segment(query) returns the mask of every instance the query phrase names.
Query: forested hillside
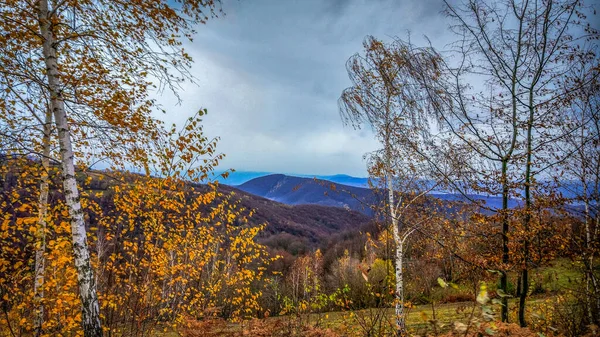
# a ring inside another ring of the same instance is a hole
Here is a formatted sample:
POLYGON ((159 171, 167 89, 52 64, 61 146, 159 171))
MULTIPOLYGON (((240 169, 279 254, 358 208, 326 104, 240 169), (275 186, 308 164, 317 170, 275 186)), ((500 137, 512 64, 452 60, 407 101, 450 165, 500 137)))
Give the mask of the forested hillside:
POLYGON ((238 186, 237 189, 276 201, 291 205, 312 204, 327 206, 339 207, 357 211, 367 215, 374 215, 373 205, 377 205, 381 199, 380 192, 366 188, 354 187, 335 183, 324 180, 289 176, 278 174, 255 178, 238 186))

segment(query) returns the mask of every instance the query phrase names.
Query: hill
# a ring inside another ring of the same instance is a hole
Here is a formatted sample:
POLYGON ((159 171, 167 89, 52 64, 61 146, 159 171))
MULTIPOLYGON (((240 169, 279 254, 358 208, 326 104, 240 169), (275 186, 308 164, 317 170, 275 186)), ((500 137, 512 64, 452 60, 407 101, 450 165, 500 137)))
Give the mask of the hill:
MULTIPOLYGON (((258 241, 266 245, 275 253, 280 255, 295 256, 310 252, 320 248, 331 246, 331 242, 341 242, 337 238, 341 235, 347 241, 358 237, 359 232, 372 225, 371 217, 359 212, 343 208, 309 204, 305 205, 288 205, 251 194, 230 186, 218 184, 219 191, 226 195, 233 193, 232 198, 239 201, 239 205, 248 210, 253 210, 254 214, 249 219, 250 224, 257 225, 266 224, 266 228, 259 233, 258 241)), ((131 183, 133 179, 140 176, 134 173, 91 170, 89 171, 77 171, 76 176, 80 189, 87 194, 86 198, 94 199, 103 210, 110 214, 112 204, 111 200, 114 196, 114 187, 131 183)), ((14 171, 10 171, 1 177, 0 196, 17 187, 16 177, 21 175, 20 167, 15 167, 14 171)), ((52 200, 59 200, 63 198, 60 187, 61 183, 58 166, 52 168, 50 178, 50 191, 52 200)), ((199 191, 209 191, 209 187, 204 184, 198 184, 189 182, 190 186, 199 191)), ((97 226, 95 218, 89 216, 88 226, 97 226)), ((29 190, 25 189, 20 191, 22 198, 28 197, 29 190)))
POLYGON ((344 185, 325 180, 289 176, 281 174, 273 174, 253 179, 236 187, 240 190, 275 201, 290 205, 300 205, 307 204, 338 207, 357 211, 370 216, 373 214, 370 205, 377 204, 380 199, 372 190, 358 187, 344 185))
POLYGON ((369 217, 359 212, 342 208, 317 205, 288 205, 254 195, 230 186, 220 185, 219 188, 222 192, 229 193, 233 192, 235 199, 239 200, 241 205, 246 208, 256 210, 251 221, 257 224, 267 223, 266 229, 261 233, 259 241, 276 250, 284 250, 293 255, 300 254, 320 247, 330 239, 332 235, 344 232, 358 232, 371 221, 369 217))
MULTIPOLYGON (((366 182, 366 178, 357 178, 344 175, 328 176, 334 180, 291 176, 280 174, 271 174, 252 179, 236 187, 243 191, 272 200, 291 205, 303 205, 307 204, 340 207, 357 211, 370 216, 374 214, 370 205, 381 205, 381 201, 385 198, 384 193, 378 192, 371 189, 358 186, 366 182), (353 186, 350 186, 336 181, 346 181, 353 186)), ((446 192, 442 190, 433 190, 427 195, 448 203, 470 203, 470 200, 478 200, 485 206, 480 209, 485 214, 491 214, 493 209, 500 209, 502 205, 502 200, 500 196, 478 194, 468 194, 468 198, 456 192, 446 192)), ((509 200, 509 207, 514 208, 522 206, 522 201, 513 198, 509 200)))
MULTIPOLYGON (((233 199, 238 200, 241 206, 249 210, 254 210, 254 215, 249 219, 250 223, 257 225, 267 223, 266 228, 259 235, 259 241, 276 251, 284 251, 292 255, 297 255, 312 251, 325 245, 336 235, 342 233, 354 236, 371 222, 371 218, 364 214, 347 208, 333 207, 326 205, 305 204, 289 205, 265 198, 258 195, 252 194, 235 187, 219 184, 219 191, 225 194, 233 193, 233 199)), ((110 185, 119 184, 124 182, 109 181, 105 179, 100 179, 104 172, 95 172, 79 173, 78 178, 83 190, 98 192, 101 196, 109 189, 110 185)), ((202 191, 207 191, 209 186, 202 184, 189 183, 195 188, 202 191)), ((311 181, 311 179, 299 178, 311 181)))

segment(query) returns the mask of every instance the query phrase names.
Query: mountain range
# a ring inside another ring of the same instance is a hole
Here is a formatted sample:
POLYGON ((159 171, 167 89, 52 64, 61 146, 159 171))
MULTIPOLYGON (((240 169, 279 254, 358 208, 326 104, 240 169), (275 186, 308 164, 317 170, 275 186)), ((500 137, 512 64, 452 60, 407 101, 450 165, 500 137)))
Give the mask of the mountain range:
POLYGON ((344 185, 330 181, 314 178, 306 178, 283 175, 284 174, 273 174, 250 180, 240 185, 236 186, 240 190, 278 202, 290 205, 304 205, 308 204, 338 207, 350 210, 354 210, 367 215, 373 215, 371 205, 376 205, 381 198, 374 191, 370 189, 344 185))
POLYGON ((360 231, 372 223, 372 218, 360 212, 348 209, 312 204, 289 205, 258 196, 228 185, 220 185, 219 189, 225 193, 233 193, 235 199, 239 200, 241 207, 254 210, 254 214, 251 218, 251 222, 255 224, 267 224, 266 229, 260 233, 259 241, 275 251, 286 252, 292 255, 303 254, 323 246, 338 235, 343 234, 354 236, 360 231))
MULTIPOLYGON (((322 180, 353 187, 369 188, 369 178, 365 177, 356 177, 344 174, 326 175, 294 174, 283 174, 290 177, 307 178, 322 180)), ((253 171, 228 171, 227 179, 220 176, 226 171, 215 172, 215 179, 221 183, 231 186, 236 186, 241 185, 251 180, 262 177, 281 173, 253 171)), ((574 198, 582 193, 583 189, 582 182, 570 180, 562 180, 556 190, 566 198, 574 198)), ((476 197, 494 202, 498 196, 486 196, 480 195, 476 197)), ((557 182, 538 180, 539 183, 543 183, 549 186, 556 186, 557 182)), ((589 183, 588 185, 589 193, 593 195, 595 187, 589 183)), ((437 191, 432 194, 457 194, 455 193, 446 193, 443 191, 437 191)), ((524 192, 520 191, 521 195, 524 192)))
MULTIPOLYGON (((372 205, 379 205, 385 196, 379 190, 347 185, 323 178, 309 178, 276 174, 269 174, 252 179, 234 187, 238 189, 257 196, 289 205, 315 205, 339 207, 360 212, 369 216, 373 215, 372 205)), ((471 194, 466 197, 457 193, 446 193, 442 191, 433 191, 428 195, 444 201, 455 202, 465 201, 469 199, 482 201, 487 208, 494 209, 501 207, 501 198, 497 196, 492 196, 471 194)), ((358 184, 361 178, 357 178, 341 175, 334 176, 339 181, 353 181, 358 184)), ((521 204, 519 200, 512 199, 508 202, 510 207, 515 207, 521 204)))
MULTIPOLYGON (((286 204, 293 205, 313 204, 346 208, 358 211, 369 216, 373 214, 370 206, 378 203, 382 198, 382 194, 373 189, 369 188, 369 178, 355 177, 343 174, 333 175, 296 175, 274 174, 263 172, 251 172, 237 171, 232 173, 226 178, 219 177, 219 181, 224 184, 236 187, 249 193, 286 204)), ((437 189, 430 192, 430 196, 446 201, 464 201, 477 200, 483 203, 482 211, 488 213, 494 209, 502 208, 502 198, 497 195, 471 194, 466 196, 457 192, 445 191, 437 189)), ((574 198, 582 192, 581 183, 563 180, 557 190, 564 198, 574 198)), ((509 199, 509 208, 518 207, 523 204, 520 198, 509 199)), ((572 202, 569 208, 577 208, 581 207, 576 202, 572 202)), ((591 193, 593 188, 589 187, 591 193)), ((554 184, 546 182, 550 185, 554 184)))
MULTIPOLYGON (((354 177, 346 174, 326 175, 289 174, 285 174, 286 176, 302 178, 313 178, 332 182, 348 186, 368 188, 369 186, 368 182, 369 178, 363 177, 354 177)), ((219 171, 215 173, 215 179, 221 183, 231 186, 236 186, 241 185, 253 179, 270 175, 276 174, 278 173, 254 171, 228 171, 226 179, 220 175, 227 171, 219 171)))

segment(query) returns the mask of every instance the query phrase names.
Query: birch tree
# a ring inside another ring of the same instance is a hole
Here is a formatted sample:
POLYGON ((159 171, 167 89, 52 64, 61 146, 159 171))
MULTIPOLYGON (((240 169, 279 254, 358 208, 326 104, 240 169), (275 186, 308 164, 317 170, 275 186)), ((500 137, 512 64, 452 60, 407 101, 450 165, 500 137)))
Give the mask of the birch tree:
MULTIPOLYGON (((97 1, 56 1, 40 0, 35 2, 11 0, 0 5, 0 28, 4 33, 0 39, 3 77, 2 88, 9 88, 26 83, 34 83, 43 90, 54 118, 58 140, 64 192, 71 220, 74 259, 78 274, 84 332, 86 336, 98 336, 102 334, 99 316, 95 282, 90 264, 85 222, 83 217, 75 175, 76 156, 83 160, 82 153, 89 152, 94 157, 110 157, 116 162, 143 160, 144 155, 136 145, 119 151, 106 146, 94 147, 95 144, 144 144, 130 141, 156 137, 155 126, 160 123, 150 116, 155 102, 149 98, 150 90, 166 88, 174 90, 182 80, 191 78, 188 70, 192 61, 182 48, 182 39, 191 40, 195 25, 203 23, 218 12, 216 3, 212 1, 137 2, 97 1)), ((8 110, 16 105, 16 100, 3 101, 3 109, 8 110)))
POLYGON ((102 336, 102 329, 100 321, 99 307, 96 288, 96 281, 93 274, 87 240, 87 234, 75 176, 75 161, 65 106, 64 98, 59 80, 57 54, 55 36, 51 28, 51 18, 47 1, 41 0, 39 4, 38 19, 40 23, 40 32, 43 43, 43 58, 47 71, 47 83, 50 99, 50 105, 57 129, 60 148, 60 154, 63 183, 63 191, 71 220, 71 226, 74 260, 77 271, 80 298, 82 303, 82 325, 86 336, 102 336))
MULTIPOLYGON (((4 104, 0 104, 0 128, 3 142, 0 142, 0 151, 10 156, 21 156, 38 159, 41 166, 39 180, 39 194, 37 206, 38 213, 35 248, 35 274, 33 287, 35 310, 35 324, 36 335, 41 335, 44 314, 43 301, 44 294, 43 290, 45 266, 45 241, 47 229, 47 218, 51 155, 52 151, 52 113, 48 106, 47 99, 43 92, 35 81, 26 81, 12 85, 7 85, 9 82, 5 73, 0 72, 0 86, 5 87, 1 96, 4 104)), ((10 69, 9 65, 3 64, 1 69, 10 69)))
POLYGON ((423 95, 419 84, 415 80, 415 72, 426 71, 434 72, 433 68, 420 68, 420 64, 429 64, 437 62, 438 55, 428 48, 416 49, 411 44, 399 40, 386 44, 372 37, 367 37, 364 42, 365 55, 356 54, 347 61, 347 68, 352 86, 344 90, 339 101, 341 115, 346 123, 358 127, 364 124, 372 128, 383 149, 373 154, 371 158, 370 172, 383 180, 387 196, 386 213, 396 246, 395 261, 396 291, 395 311, 396 315, 396 327, 398 335, 406 333, 404 306, 403 262, 405 242, 413 231, 415 224, 404 218, 404 212, 434 186, 423 186, 423 177, 418 158, 411 153, 409 144, 422 139, 429 123, 427 101, 423 95))
POLYGON ((52 125, 52 114, 49 108, 46 113, 43 127, 42 148, 42 152, 41 159, 42 169, 40 181, 40 191, 38 205, 38 217, 36 239, 34 282, 34 304, 36 305, 34 326, 36 336, 40 336, 43 330, 42 329, 44 314, 44 308, 42 302, 44 295, 43 289, 44 285, 46 239, 48 206, 49 184, 52 125))

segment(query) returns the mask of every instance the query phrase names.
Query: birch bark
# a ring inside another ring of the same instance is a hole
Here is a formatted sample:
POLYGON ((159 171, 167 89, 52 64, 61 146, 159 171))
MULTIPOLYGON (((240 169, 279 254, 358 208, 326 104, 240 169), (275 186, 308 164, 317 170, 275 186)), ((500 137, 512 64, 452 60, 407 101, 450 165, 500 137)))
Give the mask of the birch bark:
POLYGON ((89 337, 102 336, 102 329, 100 321, 98 301, 96 287, 96 283, 90 261, 84 217, 80 202, 75 173, 74 156, 64 100, 60 85, 56 45, 53 29, 51 14, 47 0, 38 0, 38 13, 40 32, 43 39, 43 56, 46 68, 47 83, 50 96, 50 104, 58 134, 63 183, 63 191, 71 222, 73 254, 78 280, 79 293, 82 305, 82 324, 84 336, 89 337))
POLYGON ((44 309, 43 304, 44 292, 45 252, 46 247, 45 240, 47 224, 46 220, 48 205, 49 181, 49 167, 50 143, 52 116, 52 113, 49 108, 46 114, 43 127, 42 152, 42 159, 41 157, 42 168, 40 184, 40 194, 38 202, 38 215, 36 239, 35 264, 34 298, 35 306, 34 328, 36 337, 42 335, 42 327, 44 319, 44 309))

